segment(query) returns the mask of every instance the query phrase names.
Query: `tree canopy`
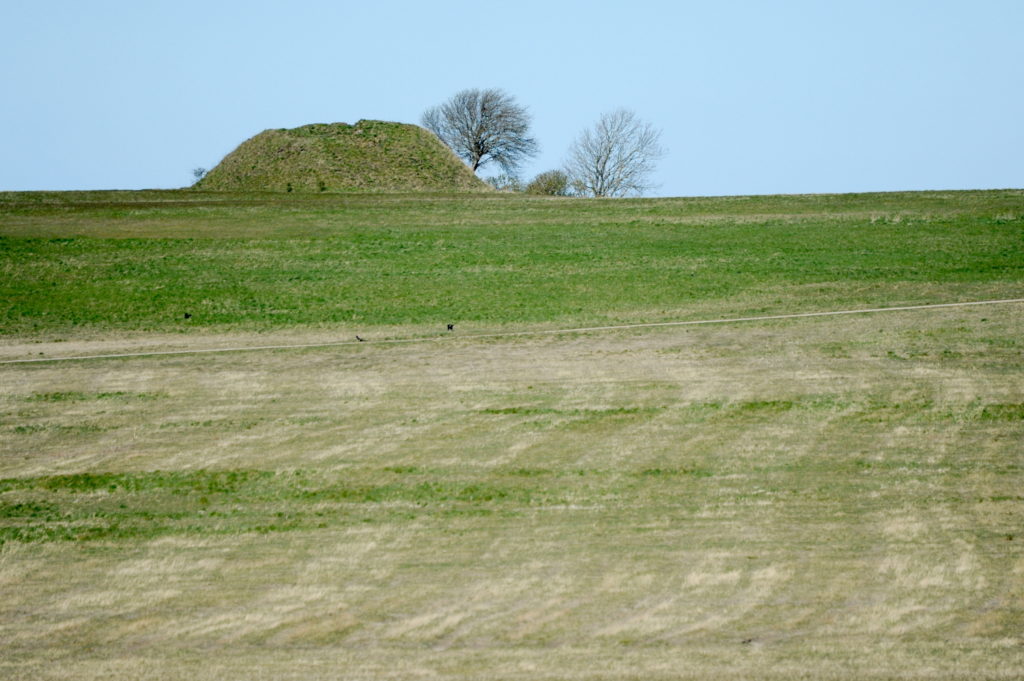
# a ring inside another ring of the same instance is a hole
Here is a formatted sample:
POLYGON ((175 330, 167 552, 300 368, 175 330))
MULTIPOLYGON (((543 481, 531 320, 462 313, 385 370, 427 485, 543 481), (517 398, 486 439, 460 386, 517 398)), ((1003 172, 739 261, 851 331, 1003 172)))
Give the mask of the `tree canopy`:
POLYGON ((457 93, 443 104, 426 109, 422 117, 422 125, 436 135, 475 171, 492 162, 497 163, 506 174, 513 175, 522 162, 538 153, 539 148, 535 138, 528 136, 531 118, 526 109, 517 103, 512 96, 499 89, 467 89, 457 93))
POLYGON ((602 115, 593 128, 584 130, 570 147, 566 168, 575 193, 597 197, 616 197, 641 194, 654 186, 648 180, 654 169, 654 162, 665 154, 660 142, 661 132, 638 118, 631 110, 619 109, 602 115))

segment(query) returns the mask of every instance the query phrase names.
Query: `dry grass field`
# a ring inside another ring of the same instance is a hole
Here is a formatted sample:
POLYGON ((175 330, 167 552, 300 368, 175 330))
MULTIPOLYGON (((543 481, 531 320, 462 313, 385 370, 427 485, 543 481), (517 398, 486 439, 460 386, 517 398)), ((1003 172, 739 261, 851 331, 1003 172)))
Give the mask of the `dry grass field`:
MULTIPOLYGON (((0 555, 0 677, 30 679, 793 679, 1015 679, 1024 667, 1024 394, 1020 304, 827 318, 501 339, 448 338, 432 343, 3 365, 0 493, 8 539, 20 527, 23 541, 6 541, 0 555)), ((4 357, 25 356, 26 346, 8 342, 4 357)))
POLYGON ((875 195, 600 201, 481 197, 110 192, 0 194, 0 678, 40 680, 518 680, 1007 680, 1024 678, 1024 303, 1010 303, 731 323, 529 335, 488 335, 580 327, 1024 297, 1024 192, 1008 191, 875 195), (57 361, 58 357, 333 342, 333 346, 57 361))

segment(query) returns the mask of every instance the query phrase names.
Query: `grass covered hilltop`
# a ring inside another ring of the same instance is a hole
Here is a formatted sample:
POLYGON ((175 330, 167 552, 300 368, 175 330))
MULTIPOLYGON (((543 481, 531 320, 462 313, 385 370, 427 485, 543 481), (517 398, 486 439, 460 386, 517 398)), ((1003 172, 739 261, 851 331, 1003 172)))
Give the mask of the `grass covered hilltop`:
POLYGON ((478 178, 432 133, 415 125, 379 121, 361 120, 352 126, 344 123, 313 124, 291 129, 266 130, 244 142, 196 184, 197 189, 220 191, 334 192, 343 191, 488 191, 488 186, 478 178))
POLYGON ((1014 303, 735 323, 514 336, 501 333, 653 321, 692 320, 1024 297, 1024 191, 672 199, 586 200, 479 194, 182 191, 0 193, 0 678, 204 680, 250 679, 745 680, 1020 679, 1024 656, 1024 304, 1014 303), (11 360, 282 345, 303 348, 16 363, 11 360))

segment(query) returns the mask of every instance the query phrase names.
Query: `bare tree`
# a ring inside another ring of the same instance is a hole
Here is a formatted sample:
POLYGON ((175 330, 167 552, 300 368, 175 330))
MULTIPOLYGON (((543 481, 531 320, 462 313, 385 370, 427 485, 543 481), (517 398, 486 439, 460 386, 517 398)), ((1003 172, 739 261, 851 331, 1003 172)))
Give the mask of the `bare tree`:
POLYGON ((434 133, 475 171, 493 160, 509 175, 513 175, 522 162, 538 153, 537 141, 528 135, 531 118, 524 107, 517 104, 513 97, 498 89, 467 89, 456 94, 444 104, 427 109, 422 116, 422 125, 434 133))
POLYGON ((661 132, 649 124, 638 119, 632 111, 621 109, 602 115, 594 127, 583 131, 570 148, 565 170, 570 177, 574 191, 579 194, 597 197, 617 197, 640 194, 656 185, 649 184, 649 177, 655 167, 654 162, 664 156, 664 150, 660 145, 661 132))

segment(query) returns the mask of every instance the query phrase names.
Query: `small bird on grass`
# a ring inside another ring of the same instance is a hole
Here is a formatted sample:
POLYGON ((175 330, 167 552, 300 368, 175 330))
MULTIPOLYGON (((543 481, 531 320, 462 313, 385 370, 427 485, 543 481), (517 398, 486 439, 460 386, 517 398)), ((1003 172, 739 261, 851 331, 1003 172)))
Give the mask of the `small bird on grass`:
POLYGON ((190 313, 186 312, 184 314, 184 319, 189 319, 193 316, 190 313))
POLYGON ((365 342, 365 339, 362 338, 357 335, 354 337, 360 342, 365 342))
POLYGON ((454 329, 454 324, 450 323, 448 324, 447 325, 447 330, 449 331, 453 331, 454 329))

